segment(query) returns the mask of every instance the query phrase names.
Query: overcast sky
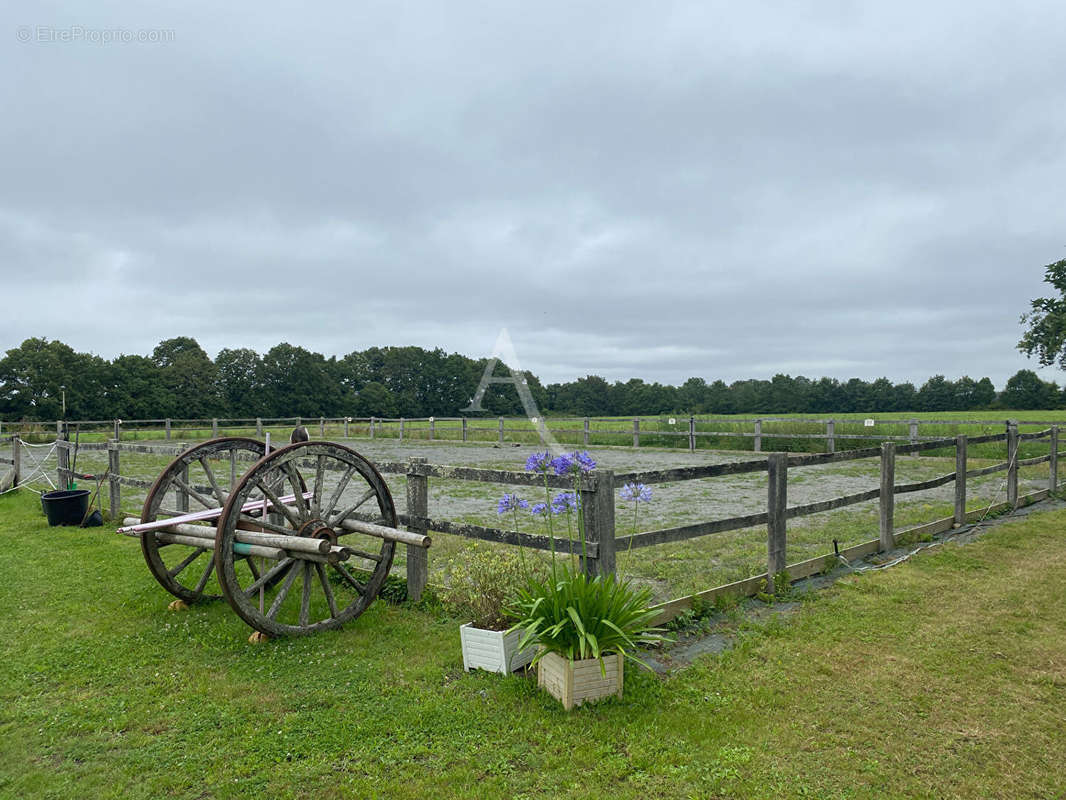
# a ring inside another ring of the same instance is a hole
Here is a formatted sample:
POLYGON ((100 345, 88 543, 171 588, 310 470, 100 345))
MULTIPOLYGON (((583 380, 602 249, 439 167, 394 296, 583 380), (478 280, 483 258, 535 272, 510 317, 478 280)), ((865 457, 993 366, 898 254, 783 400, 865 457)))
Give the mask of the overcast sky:
MULTIPOLYGON (((1066 254, 1066 3, 798 3, 349 3, 62 3, 7 6, 0 36, 0 287, 0 351, 37 335, 102 355, 147 354, 165 337, 193 335, 213 357, 224 346, 266 350, 282 340, 336 356, 371 346, 411 344, 486 357, 505 327, 525 368, 552 382, 591 374, 679 383, 691 376, 730 380, 784 373, 923 381, 933 374, 989 376, 999 388, 1018 369, 1037 366, 1015 350, 1028 301, 1047 292, 1042 268, 1066 254)), ((1066 376, 1053 368, 1039 374, 1062 383, 1066 376)))

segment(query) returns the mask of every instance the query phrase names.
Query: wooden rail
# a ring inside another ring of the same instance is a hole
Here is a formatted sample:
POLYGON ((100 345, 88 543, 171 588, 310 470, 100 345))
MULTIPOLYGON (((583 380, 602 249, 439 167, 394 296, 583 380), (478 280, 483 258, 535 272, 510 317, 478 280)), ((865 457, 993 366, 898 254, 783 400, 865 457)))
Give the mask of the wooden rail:
MULTIPOLYGON (((872 500, 879 500, 880 532, 875 550, 867 543, 859 547, 864 553, 893 548, 900 534, 894 527, 894 496, 955 484, 955 513, 948 521, 938 520, 913 530, 938 531, 964 524, 971 514, 965 510, 968 479, 1007 471, 1005 508, 1016 508, 1025 499, 1018 496, 1018 468, 1049 462, 1048 487, 1043 496, 1057 489, 1058 426, 1022 435, 1012 421, 1003 433, 970 437, 927 437, 925 441, 883 442, 880 447, 812 454, 773 453, 754 459, 731 463, 618 473, 602 469, 584 477, 577 483, 588 542, 582 567, 590 574, 613 572, 615 551, 652 546, 763 525, 767 526, 767 572, 735 584, 729 589, 761 587, 772 593, 774 576, 781 571, 797 574, 787 563, 786 520, 829 511, 872 500), (627 483, 661 484, 759 472, 768 474, 767 511, 616 537, 614 521, 615 489, 627 483), (793 469, 871 458, 880 458, 880 487, 790 508, 787 502, 788 472, 793 469), (922 481, 900 484, 895 482, 895 459, 900 454, 914 454, 951 448, 956 452, 956 471, 922 481), (1002 442, 1006 444, 1006 461, 978 469, 966 469, 968 446, 1002 442), (1049 453, 1035 458, 1018 459, 1020 441, 1049 440, 1049 453)), ((434 479, 470 481, 529 487, 544 487, 544 476, 521 472, 430 464, 414 457, 405 463, 391 462, 378 465, 380 472, 405 475, 407 482, 407 513, 400 518, 409 531, 422 535, 431 531, 504 544, 567 553, 577 548, 567 539, 539 536, 433 517, 429 508, 429 480, 434 479)), ((103 445, 108 449, 112 517, 119 516, 122 485, 148 489, 150 482, 120 475, 120 452, 174 455, 181 447, 111 442, 103 445)), ((426 581, 428 570, 424 549, 408 548, 408 591, 417 597, 426 581)), ((566 477, 548 476, 549 488, 570 489, 574 484, 566 477)), ((72 446, 63 441, 59 451, 66 454, 72 446)), ((804 564, 826 561, 824 556, 804 564)), ((14 460, 18 459, 17 437, 14 460)))

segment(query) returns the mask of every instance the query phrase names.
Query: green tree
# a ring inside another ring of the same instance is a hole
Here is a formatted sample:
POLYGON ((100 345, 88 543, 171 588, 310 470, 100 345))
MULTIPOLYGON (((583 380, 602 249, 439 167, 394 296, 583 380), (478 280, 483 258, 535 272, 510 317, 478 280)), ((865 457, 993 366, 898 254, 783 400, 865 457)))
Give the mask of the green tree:
POLYGON ((262 359, 255 351, 247 348, 231 349, 225 348, 219 352, 215 360, 217 387, 217 394, 228 414, 237 417, 267 414, 261 381, 262 371, 262 359))
POLYGON ((1059 294, 1058 297, 1038 298, 1030 302, 1031 310, 1021 316, 1020 322, 1026 326, 1026 330, 1016 347, 1029 357, 1036 355, 1041 366, 1049 366, 1057 362, 1060 368, 1066 369, 1066 259, 1045 266, 1044 282, 1054 287, 1059 294))
POLYGON ((188 337, 176 337, 159 343, 153 351, 152 359, 159 369, 160 382, 165 390, 163 406, 158 411, 163 417, 202 419, 218 413, 220 405, 217 394, 215 365, 195 339, 188 337))

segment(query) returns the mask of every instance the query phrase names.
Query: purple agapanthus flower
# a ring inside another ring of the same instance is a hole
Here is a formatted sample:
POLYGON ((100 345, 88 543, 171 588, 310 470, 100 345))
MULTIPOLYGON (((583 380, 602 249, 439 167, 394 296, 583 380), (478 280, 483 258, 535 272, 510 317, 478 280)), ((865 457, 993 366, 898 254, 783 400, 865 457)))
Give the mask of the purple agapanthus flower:
POLYGON ((652 497, 652 491, 649 487, 641 483, 631 483, 624 484, 621 490, 620 495, 622 500, 647 503, 651 501, 652 497))
POLYGON ((562 454, 552 459, 549 466, 553 469, 556 475, 565 475, 574 470, 575 464, 571 454, 562 454))
POLYGON ((578 509, 578 501, 575 492, 561 492, 554 497, 551 503, 552 509, 554 513, 559 514, 578 509))
POLYGON ((541 502, 531 506, 530 513, 535 516, 546 516, 548 512, 548 504, 541 502))
POLYGON ((500 515, 520 509, 525 509, 529 507, 529 502, 516 496, 515 494, 504 494, 502 498, 498 501, 497 511, 500 515))
POLYGON ((533 472, 546 473, 552 464, 552 461, 550 452, 538 452, 530 455, 527 459, 525 466, 526 471, 533 472))
POLYGON ((590 472, 595 469, 596 463, 587 451, 581 451, 561 455, 550 461, 550 466, 558 476, 590 472))

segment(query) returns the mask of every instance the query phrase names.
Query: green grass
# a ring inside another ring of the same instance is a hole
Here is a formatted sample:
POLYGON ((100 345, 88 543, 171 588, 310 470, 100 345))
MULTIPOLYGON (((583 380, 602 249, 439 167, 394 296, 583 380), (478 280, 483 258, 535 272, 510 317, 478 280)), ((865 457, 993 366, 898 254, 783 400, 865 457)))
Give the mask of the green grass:
POLYGON ((1066 701, 1066 512, 1042 514, 995 528, 976 544, 938 548, 890 571, 852 578, 810 599, 789 622, 743 633, 737 648, 663 679, 627 669, 625 698, 569 713, 537 690, 531 678, 462 673, 456 622, 439 611, 378 603, 343 632, 251 646, 246 629, 224 604, 168 613, 168 597, 150 578, 134 542, 105 532, 45 528, 35 496, 0 496, 0 530, 6 567, 0 593, 6 629, 0 647, 0 798, 590 797, 1051 798, 1066 792, 1066 738, 1060 720, 1066 701))

